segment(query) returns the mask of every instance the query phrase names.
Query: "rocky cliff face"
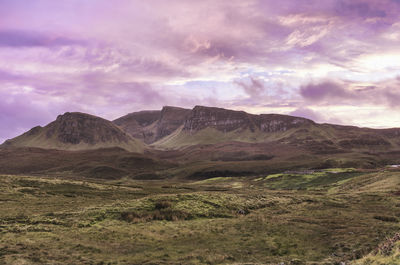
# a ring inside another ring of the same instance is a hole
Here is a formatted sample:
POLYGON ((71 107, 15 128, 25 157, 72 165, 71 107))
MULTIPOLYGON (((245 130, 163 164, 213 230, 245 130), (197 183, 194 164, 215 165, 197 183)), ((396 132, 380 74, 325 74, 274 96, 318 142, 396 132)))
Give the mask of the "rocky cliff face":
POLYGON ((70 113, 68 112, 63 115, 59 115, 56 120, 44 127, 35 127, 26 133, 13 139, 6 141, 5 145, 23 147, 36 147, 48 149, 71 150, 79 150, 115 147, 121 147, 130 151, 141 151, 144 147, 140 141, 134 139, 111 122, 107 120, 94 116, 82 113, 70 113))
POLYGON ((197 106, 192 109, 190 116, 186 119, 183 130, 193 132, 199 131, 208 127, 211 127, 224 132, 229 132, 241 128, 251 128, 255 126, 249 114, 242 111, 235 111, 219 108, 205 107, 201 106, 197 106))
POLYGON ((283 132, 295 127, 298 127, 305 124, 311 124, 315 123, 307 119, 289 116, 272 114, 253 115, 242 111, 236 111, 219 108, 216 108, 197 106, 192 111, 190 117, 185 121, 184 128, 185 131, 194 132, 210 127, 214 128, 220 131, 227 132, 233 131, 239 129, 248 129, 253 132, 257 129, 261 131, 270 133, 275 132, 283 132))
POLYGON ((156 143, 155 147, 166 148, 178 148, 184 146, 200 144, 220 143, 226 141, 263 142, 277 141, 286 144, 310 148, 319 152, 339 152, 352 149, 385 149, 400 146, 400 129, 393 129, 377 130, 352 126, 345 126, 326 124, 318 124, 308 119, 286 115, 270 114, 255 115, 244 112, 212 107, 196 106, 191 110, 173 107, 164 107, 160 112, 153 112, 151 117, 148 113, 140 112, 123 117, 113 122, 123 128, 132 128, 126 131, 133 136, 140 139, 149 144, 156 143), (211 128, 218 131, 208 131, 207 128, 211 128))
POLYGON ((184 132, 195 133, 206 128, 213 128, 225 133, 237 130, 249 130, 252 132, 259 131, 267 133, 282 132, 307 124, 315 124, 311 120, 283 115, 270 114, 254 115, 244 112, 212 107, 197 106, 192 109, 193 110, 167 106, 160 111, 144 111, 129 114, 114 121, 114 123, 133 137, 139 139, 148 144, 153 143, 171 134, 182 126, 184 132))
POLYGON ((258 116, 254 116, 255 122, 260 131, 265 132, 283 132, 293 128, 296 128, 305 125, 311 125, 315 124, 313 121, 303 118, 284 115, 272 114, 262 114, 258 116))
POLYGON ((166 106, 160 111, 144 111, 132 113, 113 121, 114 123, 133 137, 139 139, 148 144, 150 144, 170 134, 183 125, 192 110, 182 108, 166 106))
POLYGON ((141 140, 146 143, 150 143, 155 139, 155 134, 152 128, 152 124, 159 120, 161 115, 161 111, 141 111, 139 112, 131 113, 113 121, 113 123, 119 127, 124 131, 133 137, 141 140))
POLYGON ((99 143, 116 142, 128 142, 132 139, 127 134, 110 122, 104 119, 90 115, 81 113, 68 113, 68 112, 63 115, 58 116, 56 120, 47 126, 46 131, 46 138, 55 138, 62 143, 71 144, 88 143, 86 144, 94 145, 99 143))
POLYGON ((270 114, 253 115, 242 111, 236 111, 213 107, 195 106, 193 110, 166 106, 160 111, 145 111, 129 114, 114 121, 113 123, 104 119, 83 113, 66 113, 45 127, 36 127, 16 138, 6 141, 5 145, 13 146, 68 150, 80 150, 115 147, 120 147, 129 151, 142 152, 145 147, 144 143, 151 144, 156 148, 178 149, 184 146, 230 142, 264 143, 273 142, 305 148, 311 148, 313 152, 326 153, 342 152, 354 149, 370 150, 375 151, 400 148, 400 128, 382 130, 327 124, 318 124, 308 119, 284 115, 270 114), (210 128, 215 130, 204 130, 210 128))
POLYGON ((167 106, 162 108, 160 119, 157 124, 156 137, 157 140, 162 138, 170 134, 184 124, 186 120, 189 116, 192 110, 180 108, 167 106))

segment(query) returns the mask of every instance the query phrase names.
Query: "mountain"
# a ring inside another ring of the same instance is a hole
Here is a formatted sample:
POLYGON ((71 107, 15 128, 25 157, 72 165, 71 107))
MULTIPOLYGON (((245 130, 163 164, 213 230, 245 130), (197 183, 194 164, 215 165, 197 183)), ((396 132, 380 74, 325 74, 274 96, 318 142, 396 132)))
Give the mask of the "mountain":
POLYGON ((25 133, 13 139, 6 141, 2 146, 15 147, 34 147, 46 149, 71 150, 87 150, 103 148, 119 147, 132 152, 144 152, 145 145, 139 140, 133 138, 109 121, 92 115, 77 112, 71 113, 68 112, 58 116, 56 120, 44 127, 37 126, 25 133))
POLYGON ((81 113, 66 113, 44 127, 36 127, 20 136, 7 141, 0 147, 0 172, 32 172, 69 171, 73 169, 81 175, 95 177, 104 175, 154 179, 162 177, 193 178, 207 178, 215 176, 233 176, 254 175, 309 168, 349 167, 372 168, 390 164, 400 164, 400 129, 374 129, 328 124, 319 124, 305 118, 274 114, 265 114, 255 115, 244 112, 212 107, 197 106, 192 109, 186 109, 168 106, 159 111, 143 111, 129 114, 112 122, 98 117, 81 113), (125 151, 142 153, 127 159, 128 154, 112 151, 114 147, 125 151), (137 171, 143 164, 146 160, 146 168, 137 171), (119 155, 122 160, 117 159, 119 155))
POLYGON ((147 144, 151 144, 172 133, 184 124, 191 112, 191 110, 177 107, 164 106, 161 111, 142 111, 129 114, 113 121, 118 126, 133 137, 141 140, 147 144))
POLYGON ((234 141, 246 143, 279 143, 286 146, 301 146, 315 153, 336 153, 347 152, 351 150, 377 151, 381 150, 395 150, 400 149, 400 129, 377 129, 361 128, 353 126, 346 126, 327 124, 318 124, 311 120, 303 118, 284 115, 272 114, 266 114, 256 115, 243 112, 211 107, 195 106, 190 112, 183 124, 170 134, 152 143, 155 148, 168 149, 174 149, 201 144, 214 144, 234 141))
POLYGON ((236 111, 213 107, 195 106, 192 110, 182 126, 172 134, 154 143, 154 146, 160 148, 178 148, 190 145, 201 144, 213 144, 231 141, 246 142, 252 143, 257 142, 270 142, 286 136, 288 131, 305 127, 309 127, 315 124, 313 121, 303 118, 274 114, 265 114, 259 115, 249 114, 243 111, 236 111))
MULTIPOLYGON (((400 150, 400 129, 374 129, 328 124, 319 124, 305 118, 274 114, 267 114, 253 115, 245 112, 212 107, 196 106, 192 109, 186 109, 177 107, 165 106, 162 110, 144 111, 131 113, 112 122, 98 117, 82 113, 66 113, 60 116, 53 122, 44 127, 36 127, 20 136, 5 142, 4 146, 27 147, 35 147, 47 149, 72 150, 84 150, 115 147, 120 147, 133 152, 143 152, 145 148, 167 150, 174 150, 185 149, 199 145, 212 145, 223 149, 223 143, 242 143, 238 149, 244 149, 243 144, 270 144, 279 145, 283 149, 290 147, 300 148, 313 154, 336 154, 352 152, 367 152, 371 153, 400 150)), ((251 148, 245 147, 247 151, 251 153, 251 148)))

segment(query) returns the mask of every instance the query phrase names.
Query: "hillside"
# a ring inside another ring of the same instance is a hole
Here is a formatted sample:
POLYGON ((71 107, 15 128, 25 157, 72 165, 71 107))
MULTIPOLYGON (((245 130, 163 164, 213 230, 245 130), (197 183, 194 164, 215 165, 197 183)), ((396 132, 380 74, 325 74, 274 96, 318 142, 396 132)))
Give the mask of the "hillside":
POLYGON ((82 113, 67 113, 63 115, 59 115, 56 120, 44 127, 35 127, 20 136, 6 141, 2 146, 15 147, 34 147, 47 149, 70 150, 86 150, 104 148, 119 147, 134 152, 143 152, 144 148, 144 144, 140 141, 133 138, 120 129, 111 122, 107 120, 94 116, 82 113))

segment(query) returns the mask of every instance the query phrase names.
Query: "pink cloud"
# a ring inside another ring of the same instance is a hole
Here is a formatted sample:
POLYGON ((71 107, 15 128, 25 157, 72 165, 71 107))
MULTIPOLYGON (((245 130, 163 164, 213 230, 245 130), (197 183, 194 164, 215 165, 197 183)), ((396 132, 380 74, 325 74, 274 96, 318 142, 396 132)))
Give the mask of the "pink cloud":
MULTIPOLYGON (((178 105, 186 107, 202 104, 230 107, 266 108, 270 111, 316 115, 309 111, 314 106, 342 106, 346 105, 375 106, 396 109, 399 98, 399 83, 393 79, 399 69, 389 61, 389 67, 382 66, 379 72, 366 69, 360 60, 371 54, 400 54, 399 16, 400 2, 396 0, 333 0, 263 1, 259 0, 203 1, 162 0, 146 1, 115 0, 25 1, 3 0, 0 4, 0 84, 2 117, 0 123, 3 138, 18 134, 31 126, 47 122, 59 112, 80 110, 112 119, 129 112, 142 109, 160 108, 164 105, 178 105), (193 81, 213 84, 200 90, 192 85, 193 81), (26 111, 33 114, 24 119, 26 111)), ((329 117, 321 116, 319 120, 326 121, 329 117)))

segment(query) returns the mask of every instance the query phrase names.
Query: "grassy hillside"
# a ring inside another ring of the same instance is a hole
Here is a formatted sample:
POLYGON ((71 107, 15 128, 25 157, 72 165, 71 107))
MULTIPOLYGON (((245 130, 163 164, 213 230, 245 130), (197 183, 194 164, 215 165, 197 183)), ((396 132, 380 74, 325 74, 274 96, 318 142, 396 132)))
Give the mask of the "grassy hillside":
POLYGON ((252 132, 248 129, 244 130, 237 130, 225 133, 210 127, 197 132, 191 133, 187 131, 183 131, 181 127, 176 131, 172 134, 152 144, 153 147, 164 149, 173 149, 200 144, 214 144, 226 142, 235 141, 249 143, 268 142, 277 141, 289 136, 298 131, 298 129, 293 129, 284 133, 280 132, 267 134, 259 131, 252 132))
POLYGON ((210 127, 194 132, 184 130, 182 126, 169 135, 152 144, 154 148, 167 150, 187 148, 191 146, 227 143, 232 141, 246 143, 280 143, 284 149, 292 147, 300 147, 304 149, 302 152, 320 154, 335 154, 352 152, 365 154, 372 153, 392 151, 398 151, 400 148, 400 138, 397 136, 386 135, 384 131, 356 128, 356 127, 346 130, 346 126, 339 126, 320 124, 306 124, 299 127, 292 128, 285 131, 269 132, 264 132, 257 129, 252 130, 248 129, 237 129, 232 131, 226 132, 210 127))
POLYGON ((62 176, 58 178, 44 176, 2 175, 0 185, 0 201, 2 208, 0 215, 0 263, 11 264, 274 264, 282 262, 286 264, 367 264, 398 264, 398 242, 387 257, 373 251, 399 231, 400 205, 400 171, 373 171, 365 172, 350 168, 334 168, 319 171, 295 171, 250 177, 220 177, 189 181, 145 181, 128 179, 110 180, 89 180, 62 176))
POLYGON ((393 236, 388 238, 384 241, 370 254, 352 263, 355 265, 396 265, 400 263, 400 234, 398 233, 393 236))
POLYGON ((42 130, 41 132, 33 136, 26 134, 24 134, 6 143, 8 146, 21 147, 34 147, 46 149, 51 149, 64 150, 75 151, 92 150, 104 148, 108 148, 119 147, 131 152, 143 153, 145 149, 145 145, 139 140, 132 138, 128 141, 124 142, 113 140, 105 142, 100 142, 92 144, 90 143, 81 143, 77 144, 65 143, 59 141, 56 136, 48 138, 46 130, 42 130))

